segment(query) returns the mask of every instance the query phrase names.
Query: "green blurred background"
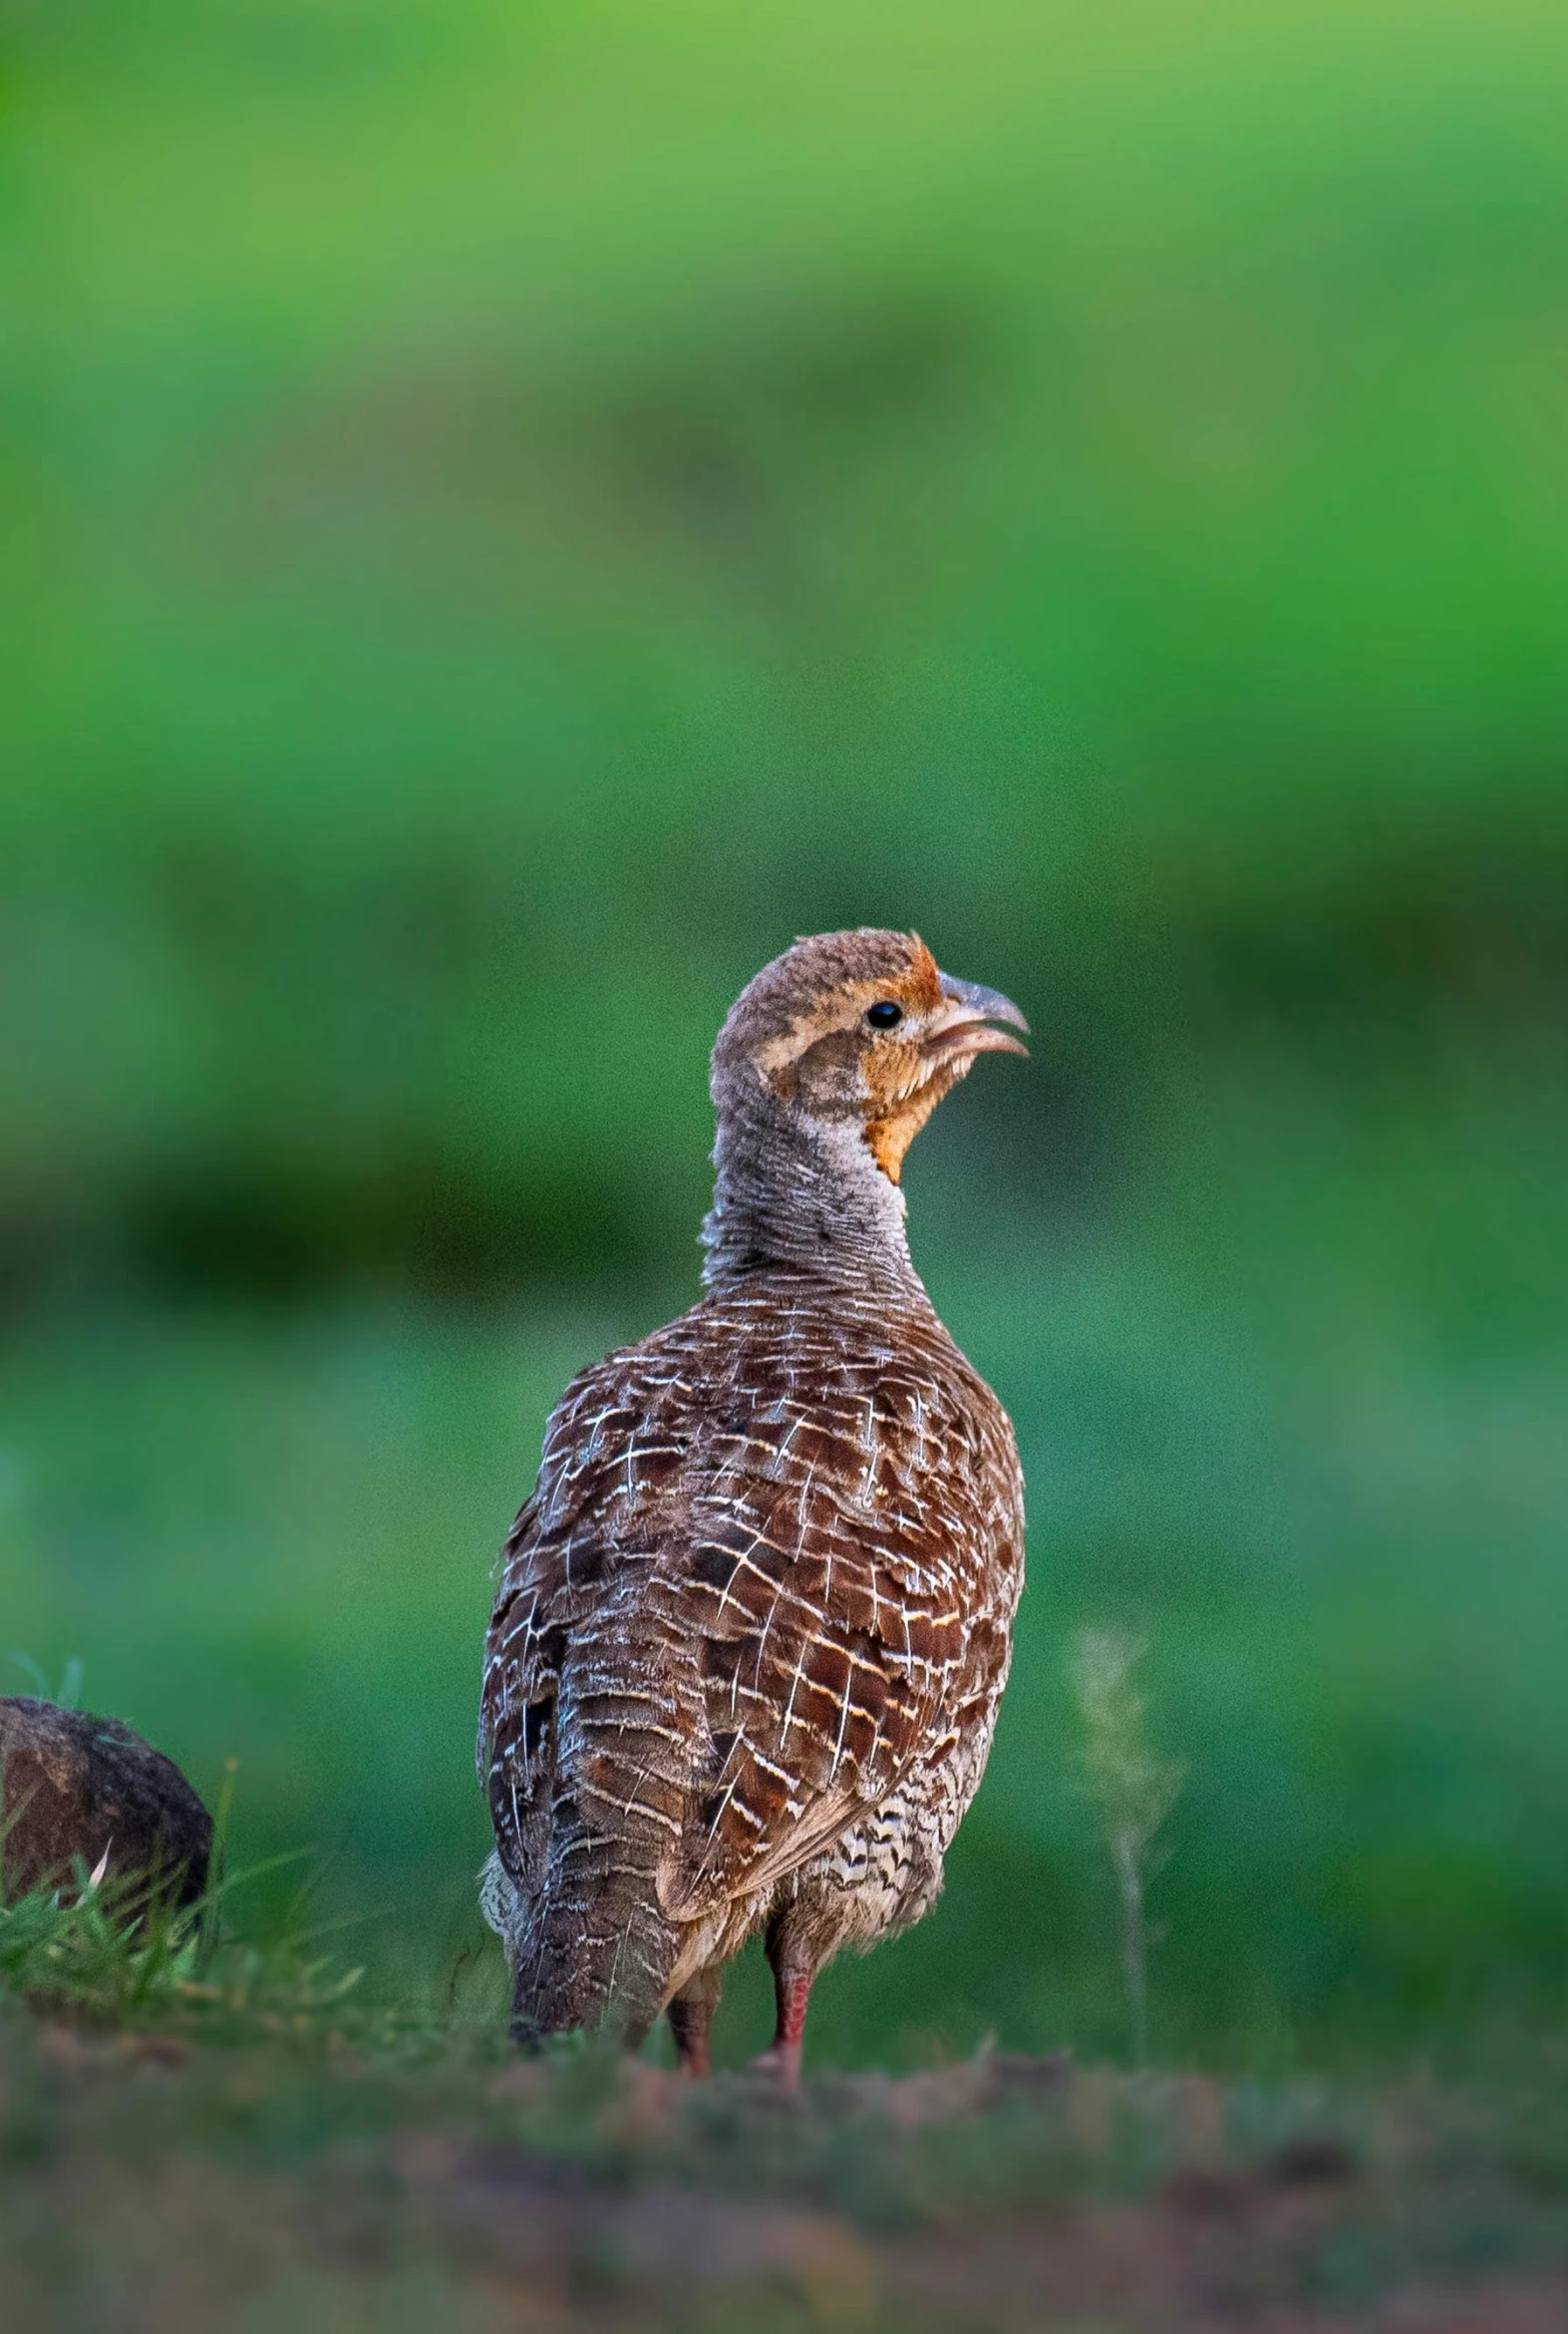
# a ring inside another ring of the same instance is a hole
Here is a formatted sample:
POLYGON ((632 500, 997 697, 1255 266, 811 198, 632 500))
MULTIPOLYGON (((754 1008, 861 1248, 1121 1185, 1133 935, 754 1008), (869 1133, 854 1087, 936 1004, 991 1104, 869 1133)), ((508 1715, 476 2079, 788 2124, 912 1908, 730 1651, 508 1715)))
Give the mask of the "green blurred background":
MULTIPOLYGON (((382 1986, 442 1987, 467 1945, 485 1824, 469 1756, 490 1565, 566 1374, 691 1300, 707 1177, 706 1048, 734 990, 795 933, 857 921, 915 925, 951 967, 1018 996, 1039 1033, 1032 1065, 986 1064, 923 1137, 908 1171, 914 1247, 942 1313, 1016 1415, 1031 1487, 1031 1583, 993 1768, 929 1923, 819 1989, 820 2054, 904 2062, 975 2043, 1125 2051, 1113 1892, 1066 1669, 1079 1628, 1144 1635, 1149 1736, 1188 1775, 1151 1890, 1155 2051, 1257 2069, 1370 2055, 1497 2062, 1568 2026, 1568 1643, 1563 1004, 1568 985, 1568 32, 1539 5, 506 5, 484 0, 17 0, 0 32, 2 797, 0 808, 0 1689, 83 1671, 82 1700, 141 1725, 210 1792, 237 1759, 236 1859, 316 1847, 321 1901, 382 1986)), ((755 1968, 732 1989, 722 2047, 749 2048, 766 2015, 755 1968)))

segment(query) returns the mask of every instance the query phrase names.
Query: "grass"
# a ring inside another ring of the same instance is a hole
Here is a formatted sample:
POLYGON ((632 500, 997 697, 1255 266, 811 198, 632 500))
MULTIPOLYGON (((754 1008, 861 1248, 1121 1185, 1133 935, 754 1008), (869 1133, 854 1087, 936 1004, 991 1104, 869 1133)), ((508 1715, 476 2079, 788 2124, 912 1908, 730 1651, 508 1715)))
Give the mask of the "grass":
MULTIPOLYGON (((249 2038, 341 2029, 344 2006, 364 1972, 341 1968, 312 1950, 320 1935, 295 1924, 275 1925, 262 1943, 239 1932, 229 1918, 233 1897, 302 1858, 284 1855, 244 1872, 227 1870, 228 1834, 233 1800, 233 1762, 217 1795, 205 1889, 196 1899, 133 1873, 108 1872, 108 1852, 94 1871, 79 1857, 70 1876, 0 1902, 0 1989, 53 2015, 105 2028, 165 2028, 249 2038)), ((310 1879, 295 1895, 294 1910, 302 1916, 313 1888, 310 1879)))
POLYGON ((497 2019, 461 1993, 439 2011, 367 2007, 308 1963, 227 1942, 181 1976, 195 1923, 148 1968, 149 1944, 90 1904, 37 1900, 11 1910, 32 1941, 0 1962, 0 2290, 10 2323, 117 2334, 226 2327, 473 2326, 710 2327, 929 2329, 931 2334, 1092 2325, 1105 2334, 1288 2325, 1295 2334, 1341 2325, 1479 2324, 1432 2308, 1497 2310, 1483 2322, 1545 2334, 1568 2298, 1568 2129, 1561 2068, 1514 2087, 1404 2080, 1235 2082, 986 2053, 910 2077, 817 2075, 793 2104, 766 2078, 729 2075, 699 2088, 582 2039, 525 2061, 506 2050, 497 2019))
POLYGON ((221 1894, 182 1910, 161 1899, 146 1905, 141 1891, 81 1874, 73 1887, 36 1890, 0 1908, 0 1987, 56 2013, 99 2025, 259 2035, 319 2027, 339 2011, 363 1972, 335 1968, 329 1959, 309 1956, 304 1938, 285 1933, 261 1945, 227 1932, 221 1918, 221 1894))

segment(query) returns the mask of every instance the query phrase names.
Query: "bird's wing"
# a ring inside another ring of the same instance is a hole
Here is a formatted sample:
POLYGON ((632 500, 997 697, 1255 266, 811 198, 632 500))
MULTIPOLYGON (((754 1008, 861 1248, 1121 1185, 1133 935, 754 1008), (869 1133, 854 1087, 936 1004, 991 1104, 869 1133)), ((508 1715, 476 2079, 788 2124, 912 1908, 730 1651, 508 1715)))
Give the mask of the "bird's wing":
POLYGON ((1006 1668, 1008 1610, 991 1611, 995 1564, 1007 1561, 1010 1518, 992 1511, 984 1424, 956 1385, 875 1348, 813 1373, 810 1395, 762 1388, 743 1430, 712 1456, 721 1464, 694 1502, 682 1597, 683 1618, 697 1636, 711 1761, 681 1847, 661 1876, 664 1907, 676 1919, 699 1919, 730 1897, 770 1887, 888 1796, 914 1764, 936 1762, 993 1703, 1006 1668))

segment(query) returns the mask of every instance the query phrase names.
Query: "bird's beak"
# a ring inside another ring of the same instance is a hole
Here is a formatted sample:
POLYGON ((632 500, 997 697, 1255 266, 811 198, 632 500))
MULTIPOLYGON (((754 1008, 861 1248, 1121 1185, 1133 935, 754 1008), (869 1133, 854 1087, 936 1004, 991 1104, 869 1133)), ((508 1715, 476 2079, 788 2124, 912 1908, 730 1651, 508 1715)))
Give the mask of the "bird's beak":
POLYGON ((934 1018, 921 1052, 941 1064, 969 1059, 985 1051, 1009 1052, 1028 1059, 1028 1048, 1006 1029, 991 1026, 999 1021, 1027 1034, 1029 1025, 1021 1009, 999 991, 939 973, 945 1003, 934 1018))

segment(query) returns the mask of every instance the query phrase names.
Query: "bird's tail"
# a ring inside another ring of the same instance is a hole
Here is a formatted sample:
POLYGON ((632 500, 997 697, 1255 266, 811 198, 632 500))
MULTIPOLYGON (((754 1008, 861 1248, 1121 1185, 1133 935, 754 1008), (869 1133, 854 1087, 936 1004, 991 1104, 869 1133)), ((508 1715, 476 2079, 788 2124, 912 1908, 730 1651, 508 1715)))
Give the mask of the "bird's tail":
POLYGON ((529 2044, 548 2034, 605 2027, 635 2048, 664 2004, 677 1949, 677 1931, 660 1915, 650 1889, 627 1902, 623 1878, 604 1871, 598 1885, 584 1874, 585 1883, 546 1892, 536 1907, 513 1968, 512 2031, 516 2040, 529 2044))
POLYGON ((680 1843, 693 1789, 693 1764, 706 1730, 691 1654, 673 1644, 628 1646, 625 1635, 608 1628, 584 1633, 564 1665, 559 1687, 549 1837, 542 1878, 516 1934, 513 1955, 513 2029, 524 2040, 560 2031, 606 2026, 631 2042, 639 2039, 664 2006, 681 1940, 681 1930, 660 1908, 659 1873, 680 1843))

